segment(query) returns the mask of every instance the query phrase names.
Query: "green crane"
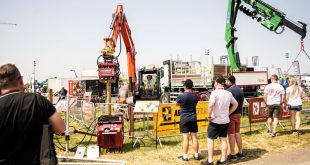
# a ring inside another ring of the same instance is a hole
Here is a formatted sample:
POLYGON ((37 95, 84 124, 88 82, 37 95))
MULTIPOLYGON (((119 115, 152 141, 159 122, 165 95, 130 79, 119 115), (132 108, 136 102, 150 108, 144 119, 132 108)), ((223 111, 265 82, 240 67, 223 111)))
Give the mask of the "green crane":
POLYGON ((228 7, 226 23, 225 41, 228 42, 226 46, 231 67, 235 73, 240 71, 240 60, 239 53, 235 49, 235 45, 237 38, 234 34, 235 30, 236 32, 235 24, 239 9, 245 14, 258 22, 263 26, 271 31, 273 31, 277 34, 281 34, 284 30, 284 27, 287 27, 297 33, 301 36, 302 41, 306 36, 307 29, 306 28, 307 24, 302 22, 298 21, 298 23, 293 22, 287 19, 285 14, 266 3, 260 0, 228 0, 228 7))

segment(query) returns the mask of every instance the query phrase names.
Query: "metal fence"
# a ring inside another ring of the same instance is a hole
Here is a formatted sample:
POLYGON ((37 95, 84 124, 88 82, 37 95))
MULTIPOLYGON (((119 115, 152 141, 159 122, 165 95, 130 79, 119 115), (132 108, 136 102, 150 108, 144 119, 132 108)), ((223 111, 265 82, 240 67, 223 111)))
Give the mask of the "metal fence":
POLYGON ((98 117, 104 114, 105 114, 108 104, 109 106, 110 104, 111 108, 112 115, 120 113, 122 113, 126 116, 128 112, 127 111, 128 105, 126 104, 110 103, 109 104, 105 103, 94 103, 89 100, 91 99, 66 98, 68 99, 58 101, 56 105, 55 106, 57 110, 57 111, 61 111, 66 112, 69 105, 69 113, 70 117, 74 120, 70 120, 70 122, 74 121, 78 123, 76 127, 80 127, 84 126, 88 127, 92 130, 95 126, 97 121, 95 121, 98 117))

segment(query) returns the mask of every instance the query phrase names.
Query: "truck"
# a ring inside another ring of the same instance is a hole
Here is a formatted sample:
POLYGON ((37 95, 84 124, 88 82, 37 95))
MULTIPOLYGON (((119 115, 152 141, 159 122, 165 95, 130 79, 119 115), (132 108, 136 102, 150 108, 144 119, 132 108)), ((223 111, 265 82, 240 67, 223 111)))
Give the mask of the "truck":
POLYGON ((156 100, 157 99, 164 103, 175 102, 176 98, 180 93, 184 91, 183 84, 186 79, 191 79, 194 85, 193 87, 195 91, 204 98, 208 96, 211 89, 212 89, 211 72, 206 71, 202 66, 200 61, 186 61, 169 59, 164 61, 160 67, 156 67, 155 65, 151 65, 147 67, 140 68, 138 71, 139 96, 141 98, 152 100, 156 100), (151 76, 154 82, 153 90, 155 91, 153 95, 147 96, 145 92, 146 80, 148 76, 151 76))
POLYGON ((223 76, 225 77, 232 74, 236 77, 237 81, 237 85, 241 87, 244 91, 246 97, 253 97, 258 95, 257 91, 260 89, 261 85, 266 85, 268 77, 266 68, 263 69, 259 67, 250 67, 243 65, 240 67, 247 72, 233 72, 229 64, 214 64, 206 69, 202 66, 200 61, 186 61, 170 59, 162 62, 162 66, 156 67, 155 65, 151 65, 143 67, 138 70, 138 87, 139 91, 137 94, 137 99, 152 100, 159 100, 163 103, 175 102, 176 99, 179 94, 184 91, 183 84, 186 79, 190 79, 193 81, 194 87, 195 92, 200 96, 201 100, 207 101, 211 92, 213 89, 213 81, 219 76, 223 76), (152 77, 150 78, 153 82, 153 94, 150 95, 146 93, 146 83, 147 77, 152 77))

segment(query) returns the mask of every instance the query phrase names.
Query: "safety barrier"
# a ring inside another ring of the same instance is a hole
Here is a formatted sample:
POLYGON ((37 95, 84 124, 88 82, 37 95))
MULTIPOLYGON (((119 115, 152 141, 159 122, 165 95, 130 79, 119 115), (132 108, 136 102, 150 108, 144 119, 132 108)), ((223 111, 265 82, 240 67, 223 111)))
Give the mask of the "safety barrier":
MULTIPOLYGON (((78 99, 77 97, 73 97, 67 98, 63 100, 59 100, 57 96, 53 98, 54 101, 56 110, 60 112, 64 112, 67 111, 69 105, 69 110, 70 117, 78 123, 78 127, 83 126, 89 127, 92 129, 95 127, 96 121, 94 122, 99 116, 105 113, 107 105, 107 103, 94 103, 89 100, 91 99, 78 99), (69 99, 69 104, 68 102, 69 99)), ((112 114, 121 112, 125 114, 127 114, 127 104, 122 104, 110 103, 111 107, 112 114)))
MULTIPOLYGON (((170 136, 173 134, 179 134, 180 132, 179 128, 180 118, 180 107, 175 104, 162 104, 159 106, 158 113, 153 115, 155 116, 158 115, 156 119, 155 117, 154 124, 154 131, 157 131, 157 135, 162 137, 165 136, 170 136)), ((198 125, 198 129, 199 131, 203 131, 207 130, 207 124, 208 126, 207 117, 207 112, 208 102, 204 101, 200 101, 196 106, 197 121, 198 125)), ((156 134, 156 132, 153 133, 156 134)))

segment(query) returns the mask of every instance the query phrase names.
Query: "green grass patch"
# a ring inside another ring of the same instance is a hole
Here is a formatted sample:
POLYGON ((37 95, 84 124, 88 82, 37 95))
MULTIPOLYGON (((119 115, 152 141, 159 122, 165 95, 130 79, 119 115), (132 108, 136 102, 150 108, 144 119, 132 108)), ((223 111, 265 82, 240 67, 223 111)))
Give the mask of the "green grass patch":
MULTIPOLYGON (((273 139, 269 134, 266 133, 267 129, 263 123, 259 123, 252 125, 250 134, 249 122, 247 117, 242 117, 242 124, 241 133, 243 140, 243 148, 246 159, 242 161, 247 161, 271 155, 277 153, 286 152, 303 148, 310 146, 310 124, 308 120, 303 120, 301 127, 302 135, 296 136, 292 135, 290 131, 291 129, 289 120, 281 121, 285 128, 278 127, 278 131, 279 135, 273 139)), ((161 138, 162 147, 158 145, 156 150, 156 143, 154 139, 153 124, 152 120, 149 121, 149 131, 145 133, 142 120, 135 120, 135 135, 142 136, 147 133, 151 138, 147 136, 143 139, 144 145, 139 141, 139 147, 132 147, 132 139, 127 137, 124 140, 124 147, 121 153, 116 150, 106 150, 106 152, 102 152, 100 157, 106 159, 124 160, 131 164, 183 164, 176 157, 182 154, 182 136, 174 136, 161 138)), ((92 136, 80 134, 74 134, 70 136, 70 148, 77 146, 96 145, 97 136, 92 136), (83 142, 80 141, 84 138, 83 142)), ((207 138, 206 133, 199 133, 198 136, 199 140, 200 150, 205 161, 207 154, 207 138)), ((214 161, 218 160, 220 157, 220 145, 219 140, 215 140, 215 152, 214 161)), ((89 132, 92 133, 86 126, 79 126, 77 122, 71 122, 70 129, 74 127, 79 128, 79 131, 89 132)), ((60 142, 61 146, 65 146, 65 138, 60 136, 55 136, 54 141, 58 147, 60 142)), ((200 163, 192 158, 193 153, 192 144, 190 144, 189 154, 190 158, 189 162, 185 164, 198 164, 200 163)), ((125 135, 128 135, 128 124, 125 120, 124 129, 125 127, 125 135)), ((58 148, 57 151, 58 154, 64 154, 64 151, 58 148)), ((76 154, 74 149, 70 151, 69 155, 72 155, 76 154)))

